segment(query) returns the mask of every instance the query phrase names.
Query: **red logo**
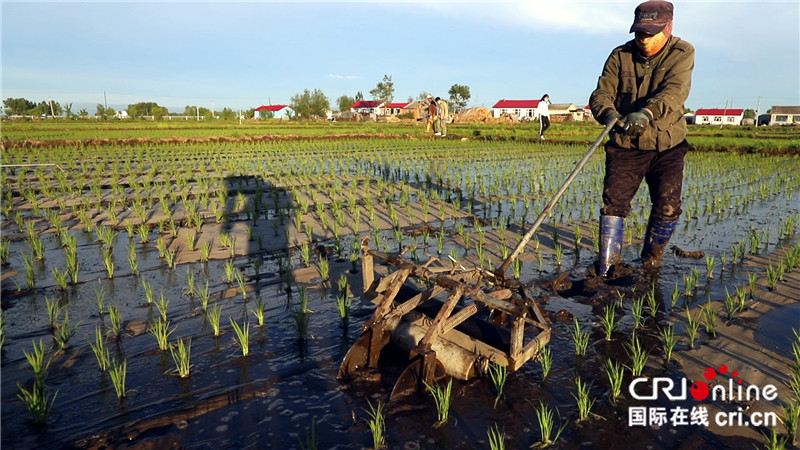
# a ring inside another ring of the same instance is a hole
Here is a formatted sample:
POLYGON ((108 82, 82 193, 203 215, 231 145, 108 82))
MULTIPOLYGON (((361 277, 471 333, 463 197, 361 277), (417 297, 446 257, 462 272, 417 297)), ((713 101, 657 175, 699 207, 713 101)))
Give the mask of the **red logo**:
MULTIPOLYGON (((690 389, 690 393, 694 399, 700 401, 704 400, 708 397, 710 390, 708 384, 704 381, 698 381, 693 383, 690 389)), ((723 374, 727 373, 728 369, 727 365, 723 364, 718 367, 717 370, 711 367, 706 368, 703 375, 706 380, 710 381, 714 380, 718 373, 723 374)), ((738 384, 742 384, 741 378, 738 378, 738 371, 732 371, 731 377, 735 379, 738 384)))

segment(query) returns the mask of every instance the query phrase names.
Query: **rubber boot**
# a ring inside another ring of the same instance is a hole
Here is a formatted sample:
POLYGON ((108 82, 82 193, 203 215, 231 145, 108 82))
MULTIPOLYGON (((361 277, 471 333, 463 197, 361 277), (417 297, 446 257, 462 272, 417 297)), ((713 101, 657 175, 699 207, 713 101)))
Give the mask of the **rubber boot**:
POLYGON ((623 232, 624 226, 623 217, 605 215, 601 215, 600 222, 599 238, 600 240, 599 257, 597 265, 597 275, 605 277, 608 276, 611 269, 620 262, 623 239, 623 232))
POLYGON ((651 218, 648 223, 641 255, 643 268, 648 269, 656 269, 660 267, 664 250, 672 235, 678 221, 666 222, 651 218))

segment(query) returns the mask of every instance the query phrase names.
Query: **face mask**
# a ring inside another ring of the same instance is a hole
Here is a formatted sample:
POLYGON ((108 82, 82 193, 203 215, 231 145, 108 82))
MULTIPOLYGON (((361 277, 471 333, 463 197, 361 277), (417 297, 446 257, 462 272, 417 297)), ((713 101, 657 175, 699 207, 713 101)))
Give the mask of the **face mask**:
POLYGON ((651 36, 645 35, 641 37, 637 34, 635 41, 637 46, 645 56, 649 57, 655 55, 663 48, 667 41, 667 37, 663 31, 651 36))

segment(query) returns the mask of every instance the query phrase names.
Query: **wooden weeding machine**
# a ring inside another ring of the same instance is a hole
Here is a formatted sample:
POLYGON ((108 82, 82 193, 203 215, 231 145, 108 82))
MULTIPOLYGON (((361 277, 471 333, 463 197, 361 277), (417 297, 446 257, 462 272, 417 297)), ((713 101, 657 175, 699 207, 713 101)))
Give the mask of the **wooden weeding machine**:
POLYGON ((520 242, 514 251, 496 271, 477 268, 468 269, 453 261, 449 268, 435 257, 424 264, 417 264, 404 257, 404 253, 388 254, 371 249, 366 238, 362 239, 361 252, 364 298, 377 305, 372 315, 362 326, 362 333, 345 356, 339 371, 339 379, 350 380, 359 378, 374 379, 379 376, 378 365, 382 350, 390 341, 408 353, 410 363, 396 383, 391 398, 414 391, 447 375, 464 380, 485 374, 491 362, 515 371, 536 355, 550 340, 551 330, 548 320, 528 288, 517 280, 506 278, 506 272, 612 127, 608 125, 604 129, 520 242), (392 269, 389 273, 376 277, 376 259, 392 269))

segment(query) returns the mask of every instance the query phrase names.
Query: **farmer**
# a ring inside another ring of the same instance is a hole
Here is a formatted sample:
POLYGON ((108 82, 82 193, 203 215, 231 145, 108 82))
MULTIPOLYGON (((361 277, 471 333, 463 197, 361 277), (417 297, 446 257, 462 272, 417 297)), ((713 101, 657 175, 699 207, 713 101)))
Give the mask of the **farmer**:
POLYGON ((673 35, 673 4, 659 0, 641 3, 635 10, 635 20, 630 30, 636 38, 614 49, 606 61, 594 92, 590 95, 589 106, 599 123, 615 125, 605 146, 606 160, 600 226, 599 260, 596 266, 598 276, 612 276, 614 266, 620 262, 623 234, 623 219, 630 214, 632 199, 643 178, 647 183, 652 204, 641 255, 643 268, 658 268, 665 248, 674 230, 681 213, 681 194, 685 154, 690 149, 686 140, 687 126, 683 116, 683 105, 689 94, 694 60, 694 49, 691 44, 673 35))
POLYGON ((447 102, 439 97, 436 97, 435 101, 437 106, 437 115, 435 121, 435 125, 436 136, 446 136, 447 127, 446 123, 449 118, 449 108, 447 102))
POLYGON ((427 99, 426 114, 427 112, 426 123, 426 133, 431 132, 434 125, 434 123, 437 113, 437 108, 432 96, 432 95, 428 94, 426 98, 427 99))
POLYGON ((544 133, 550 126, 550 119, 549 106, 551 103, 549 99, 549 95, 545 94, 541 99, 537 106, 537 112, 539 117, 540 127, 540 140, 545 140, 544 133))

